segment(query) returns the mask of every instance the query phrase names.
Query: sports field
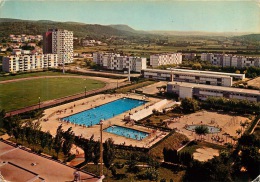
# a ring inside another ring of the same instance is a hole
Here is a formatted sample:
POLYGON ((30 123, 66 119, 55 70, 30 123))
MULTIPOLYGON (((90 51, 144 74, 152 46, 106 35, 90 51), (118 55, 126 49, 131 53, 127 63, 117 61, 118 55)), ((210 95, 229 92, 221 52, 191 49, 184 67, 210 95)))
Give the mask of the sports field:
POLYGON ((42 78, 30 80, 25 80, 17 82, 6 83, 0 85, 0 109, 5 109, 6 111, 10 111, 28 106, 39 103, 39 96, 41 102, 49 100, 63 97, 71 95, 78 93, 81 93, 85 91, 85 85, 87 91, 104 87, 105 83, 97 80, 82 78, 64 77, 66 78, 59 77, 54 78, 42 78))

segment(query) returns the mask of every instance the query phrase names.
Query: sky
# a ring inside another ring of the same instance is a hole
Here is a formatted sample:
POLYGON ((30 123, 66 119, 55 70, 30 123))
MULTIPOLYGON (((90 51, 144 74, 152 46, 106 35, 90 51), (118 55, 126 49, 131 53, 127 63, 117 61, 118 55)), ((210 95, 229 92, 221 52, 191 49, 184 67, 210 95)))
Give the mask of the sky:
POLYGON ((260 33, 260 0, 228 0, 198 0, 151 0, 95 0, 51 0, 0 0, 0 18, 10 18, 30 20, 45 20, 60 21, 64 22, 69 21, 80 22, 90 24, 100 24, 104 25, 117 24, 126 24, 137 30, 157 30, 180 31, 196 31, 219 32, 251 32, 260 33))

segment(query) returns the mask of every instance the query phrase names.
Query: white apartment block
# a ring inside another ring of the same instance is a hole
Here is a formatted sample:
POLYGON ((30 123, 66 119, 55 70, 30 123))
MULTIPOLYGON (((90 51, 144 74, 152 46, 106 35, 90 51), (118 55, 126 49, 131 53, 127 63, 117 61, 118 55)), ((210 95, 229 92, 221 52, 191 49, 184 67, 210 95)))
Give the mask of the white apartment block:
POLYGON ((159 65, 175 64, 177 65, 182 63, 182 54, 180 53, 168 53, 166 54, 160 54, 150 55, 150 64, 153 68, 156 67, 161 66, 159 65))
POLYGON ((253 66, 258 67, 260 67, 260 57, 254 57, 240 56, 234 55, 220 54, 206 53, 202 53, 201 56, 201 60, 204 61, 209 61, 214 65, 226 67, 235 67, 240 68, 253 66))
POLYGON ((73 32, 71 31, 59 29, 49 29, 48 31, 43 34, 43 53, 46 54, 57 54, 58 58, 58 64, 62 65, 62 64, 66 63, 70 63, 73 62, 73 32))
POLYGON ((146 69, 146 58, 135 57, 131 56, 120 56, 120 54, 106 53, 105 54, 101 53, 93 53, 93 61, 97 64, 101 66, 105 69, 123 71, 128 71, 130 68, 130 71, 137 72, 141 72, 142 69, 146 69))
POLYGON ((35 55, 29 54, 31 55, 14 55, 3 57, 2 68, 4 72, 17 72, 30 71, 34 70, 47 68, 52 67, 56 67, 58 64, 57 54, 33 54, 35 55))

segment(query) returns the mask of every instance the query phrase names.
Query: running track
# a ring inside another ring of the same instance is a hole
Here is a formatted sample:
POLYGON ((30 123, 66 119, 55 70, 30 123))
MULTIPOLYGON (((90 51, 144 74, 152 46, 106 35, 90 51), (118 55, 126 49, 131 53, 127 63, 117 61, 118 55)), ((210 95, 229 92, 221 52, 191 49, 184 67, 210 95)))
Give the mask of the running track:
MULTIPOLYGON (((28 80, 44 78, 55 78, 59 77, 78 78, 88 78, 97 80, 102 81, 106 83, 106 86, 102 88, 89 91, 86 92, 86 96, 92 95, 95 94, 99 94, 99 93, 110 89, 117 88, 117 81, 112 79, 106 78, 97 77, 81 76, 40 76, 38 77, 33 77, 23 78, 11 80, 0 81, 0 84, 23 81, 24 80, 28 80), (114 82, 111 81, 113 80, 114 82)), ((80 93, 56 99, 45 101, 44 101, 40 103, 40 107, 43 108, 47 107, 61 103, 66 102, 83 97, 85 96, 85 92, 80 93)), ((15 115, 23 113, 29 111, 35 110, 39 108, 39 105, 37 104, 23 108, 11 111, 6 113, 6 116, 15 115)), ((127 80, 126 79, 120 80, 118 80, 118 84, 121 86, 127 85, 129 83, 123 81, 127 80)))

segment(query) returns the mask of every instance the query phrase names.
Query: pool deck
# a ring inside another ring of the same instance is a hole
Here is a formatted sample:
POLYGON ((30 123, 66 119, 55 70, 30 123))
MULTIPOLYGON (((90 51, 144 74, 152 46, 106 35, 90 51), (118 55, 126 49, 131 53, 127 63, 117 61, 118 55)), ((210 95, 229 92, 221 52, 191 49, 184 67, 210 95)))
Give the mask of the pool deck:
POLYGON ((44 131, 50 131, 51 135, 55 135, 57 127, 61 124, 63 125, 63 130, 66 130, 70 127, 72 127, 75 134, 81 136, 85 138, 89 138, 94 134, 94 140, 99 140, 100 136, 100 125, 96 125, 89 127, 85 127, 65 122, 60 119, 79 112, 96 107, 103 104, 125 97, 142 100, 146 100, 148 102, 143 105, 104 121, 103 125, 103 129, 104 129, 110 126, 115 125, 126 127, 133 129, 138 130, 145 132, 150 133, 149 136, 140 141, 120 136, 106 132, 103 132, 103 142, 109 138, 113 138, 115 144, 119 144, 130 145, 140 147, 148 148, 160 140, 168 134, 167 132, 157 131, 144 127, 130 124, 126 124, 123 120, 125 116, 136 113, 141 110, 145 109, 145 108, 161 101, 160 99, 152 98, 146 98, 142 95, 134 94, 102 94, 90 97, 59 106, 44 110, 44 116, 40 119, 43 132, 44 131))
POLYGON ((185 135, 191 140, 198 139, 199 137, 195 134, 196 133, 186 129, 187 124, 188 125, 204 125, 213 126, 221 129, 220 133, 207 134, 207 136, 204 136, 204 140, 208 142, 215 143, 221 145, 225 143, 226 141, 230 143, 234 143, 236 141, 234 141, 229 137, 225 137, 225 133, 229 134, 229 136, 238 137, 236 130, 241 129, 240 122, 245 122, 247 119, 250 123, 251 122, 248 118, 241 116, 234 115, 230 115, 226 113, 217 112, 213 111, 202 111, 198 112, 183 116, 179 118, 173 119, 168 126, 171 128, 175 128, 177 132, 181 133, 185 135))

